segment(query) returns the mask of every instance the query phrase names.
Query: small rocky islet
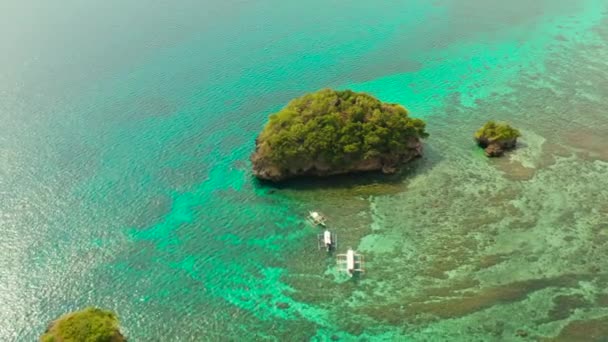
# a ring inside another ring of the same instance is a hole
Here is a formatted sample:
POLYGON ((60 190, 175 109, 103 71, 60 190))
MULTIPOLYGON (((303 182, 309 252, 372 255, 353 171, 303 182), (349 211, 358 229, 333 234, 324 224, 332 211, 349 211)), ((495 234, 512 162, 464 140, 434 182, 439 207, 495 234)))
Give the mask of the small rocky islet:
POLYGON ((486 156, 489 157, 500 157, 507 151, 514 149, 516 147, 517 141, 521 134, 518 130, 503 122, 489 121, 475 133, 475 139, 478 145, 483 148, 486 156))
MULTIPOLYGON (((397 172, 400 166, 422 156, 422 139, 428 137, 424 120, 410 117, 408 111, 399 104, 385 103, 368 94, 344 90, 323 89, 302 96, 293 100, 283 109, 269 117, 269 121, 256 139, 255 150, 251 156, 253 175, 259 179, 277 182, 300 176, 327 176, 372 171, 380 171, 385 174, 391 174, 397 172)), ((489 121, 475 133, 475 139, 489 157, 500 157, 507 151, 515 148, 520 132, 507 124, 489 121)))
POLYGON ((89 307, 82 310, 72 312, 62 315, 50 324, 45 332, 40 338, 40 342, 66 342, 70 341, 87 342, 122 342, 127 341, 120 331, 118 317, 114 312, 93 307, 89 307))
POLYGON ((407 110, 399 104, 384 103, 370 95, 347 90, 341 91, 324 89, 292 100, 287 106, 277 113, 271 115, 269 121, 256 140, 256 148, 251 157, 254 175, 261 180, 280 181, 299 176, 326 176, 371 171, 380 171, 386 174, 396 173, 399 166, 422 155, 422 146, 421 139, 427 137, 424 121, 410 117, 407 110))

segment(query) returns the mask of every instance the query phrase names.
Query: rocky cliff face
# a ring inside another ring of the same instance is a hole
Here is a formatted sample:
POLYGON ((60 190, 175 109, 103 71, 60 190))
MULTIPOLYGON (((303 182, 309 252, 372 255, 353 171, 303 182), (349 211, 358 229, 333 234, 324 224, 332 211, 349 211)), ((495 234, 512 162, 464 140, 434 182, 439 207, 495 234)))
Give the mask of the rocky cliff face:
POLYGON ((483 137, 477 137, 476 140, 479 146, 483 148, 486 156, 489 157, 499 157, 503 155, 507 151, 511 150, 515 148, 517 143, 517 138, 506 139, 498 140, 489 140, 488 138, 481 136, 483 137))
POLYGON ((253 167, 253 173, 257 178, 270 181, 277 182, 300 176, 317 176, 322 177, 341 174, 345 174, 375 171, 380 171, 385 174, 392 174, 398 171, 400 166, 418 157, 422 156, 422 145, 420 139, 416 138, 411 138, 407 144, 407 149, 403 150, 398 153, 383 155, 368 159, 354 160, 346 166, 338 167, 333 167, 322 160, 316 160, 307 164, 290 167, 279 166, 271 162, 262 152, 256 140, 256 151, 251 155, 251 160, 253 167))

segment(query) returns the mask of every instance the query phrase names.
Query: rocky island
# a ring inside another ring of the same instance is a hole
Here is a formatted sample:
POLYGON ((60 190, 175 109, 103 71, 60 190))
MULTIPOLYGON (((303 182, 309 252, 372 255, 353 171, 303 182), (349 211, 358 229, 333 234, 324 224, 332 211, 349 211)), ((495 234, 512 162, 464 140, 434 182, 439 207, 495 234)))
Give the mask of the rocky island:
POLYGON ((515 148, 518 139, 521 135, 519 131, 506 123, 497 123, 493 121, 489 121, 475 133, 475 139, 480 147, 484 148, 486 156, 491 157, 498 157, 503 156, 504 152, 515 148))
POLYGON ((384 103, 368 94, 354 92, 349 90, 341 91, 324 89, 292 100, 288 105, 278 112, 270 116, 269 121, 256 140, 255 152, 251 156, 254 175, 260 179, 274 181, 279 181, 299 176, 324 176, 369 171, 381 171, 387 174, 396 172, 400 165, 420 156, 422 152, 421 138, 429 136, 425 131, 425 124, 422 120, 409 117, 406 109, 398 104, 384 103))
POLYGON ((70 341, 89 342, 122 342, 126 341, 119 329, 119 324, 117 316, 113 312, 91 307, 82 310, 73 312, 63 315, 51 323, 45 332, 40 338, 40 342, 66 342, 70 341))

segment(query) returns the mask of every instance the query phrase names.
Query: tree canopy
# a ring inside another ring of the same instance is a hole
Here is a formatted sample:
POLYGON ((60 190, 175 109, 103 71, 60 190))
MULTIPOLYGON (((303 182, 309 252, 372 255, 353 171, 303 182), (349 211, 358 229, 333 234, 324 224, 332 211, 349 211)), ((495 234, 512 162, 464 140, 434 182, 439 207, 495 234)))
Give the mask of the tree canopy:
POLYGON ((425 124, 422 120, 409 117, 406 109, 398 104, 383 103, 370 95, 347 90, 341 91, 324 89, 292 100, 285 108, 270 116, 269 121, 258 139, 261 152, 274 163, 278 165, 296 165, 316 160, 322 160, 330 165, 341 165, 350 161, 359 160, 389 154, 397 154, 407 150, 412 138, 422 138, 428 136, 425 130, 425 124))
POLYGON ((490 142, 497 141, 509 140, 513 140, 521 136, 520 132, 506 123, 497 123, 494 121, 489 121, 475 133, 475 138, 479 140, 480 139, 484 139, 490 142))
POLYGON ((120 342, 125 341, 119 331, 119 325, 118 318, 113 312, 91 307, 85 309, 67 314, 61 317, 53 323, 51 327, 41 336, 40 341, 43 342, 120 342))

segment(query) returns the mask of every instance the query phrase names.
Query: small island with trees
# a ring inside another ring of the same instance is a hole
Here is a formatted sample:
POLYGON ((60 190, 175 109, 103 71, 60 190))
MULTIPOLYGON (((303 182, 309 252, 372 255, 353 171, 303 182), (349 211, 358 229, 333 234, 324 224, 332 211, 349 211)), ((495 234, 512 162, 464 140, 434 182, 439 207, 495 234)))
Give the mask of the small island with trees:
POLYGON ((119 322, 117 317, 113 312, 92 307, 89 307, 82 310, 69 313, 63 315, 51 323, 45 332, 40 338, 40 342, 122 342, 126 341, 119 329, 119 322))
POLYGON ((269 121, 256 140, 256 148, 251 157, 254 175, 260 179, 274 181, 279 181, 299 176, 323 176, 370 171, 381 171, 388 174, 397 172, 400 165, 421 156, 422 152, 421 139, 428 136, 425 130, 425 124, 422 120, 409 117, 407 110, 399 104, 384 103, 370 95, 347 90, 341 91, 324 89, 292 100, 289 104, 277 113, 271 115, 269 121))
POLYGON ((489 121, 475 133, 475 139, 480 147, 484 148, 485 155, 489 157, 499 157, 503 155, 505 151, 511 150, 515 148, 517 143, 517 139, 521 136, 520 132, 506 123, 497 123, 493 121, 489 121))

